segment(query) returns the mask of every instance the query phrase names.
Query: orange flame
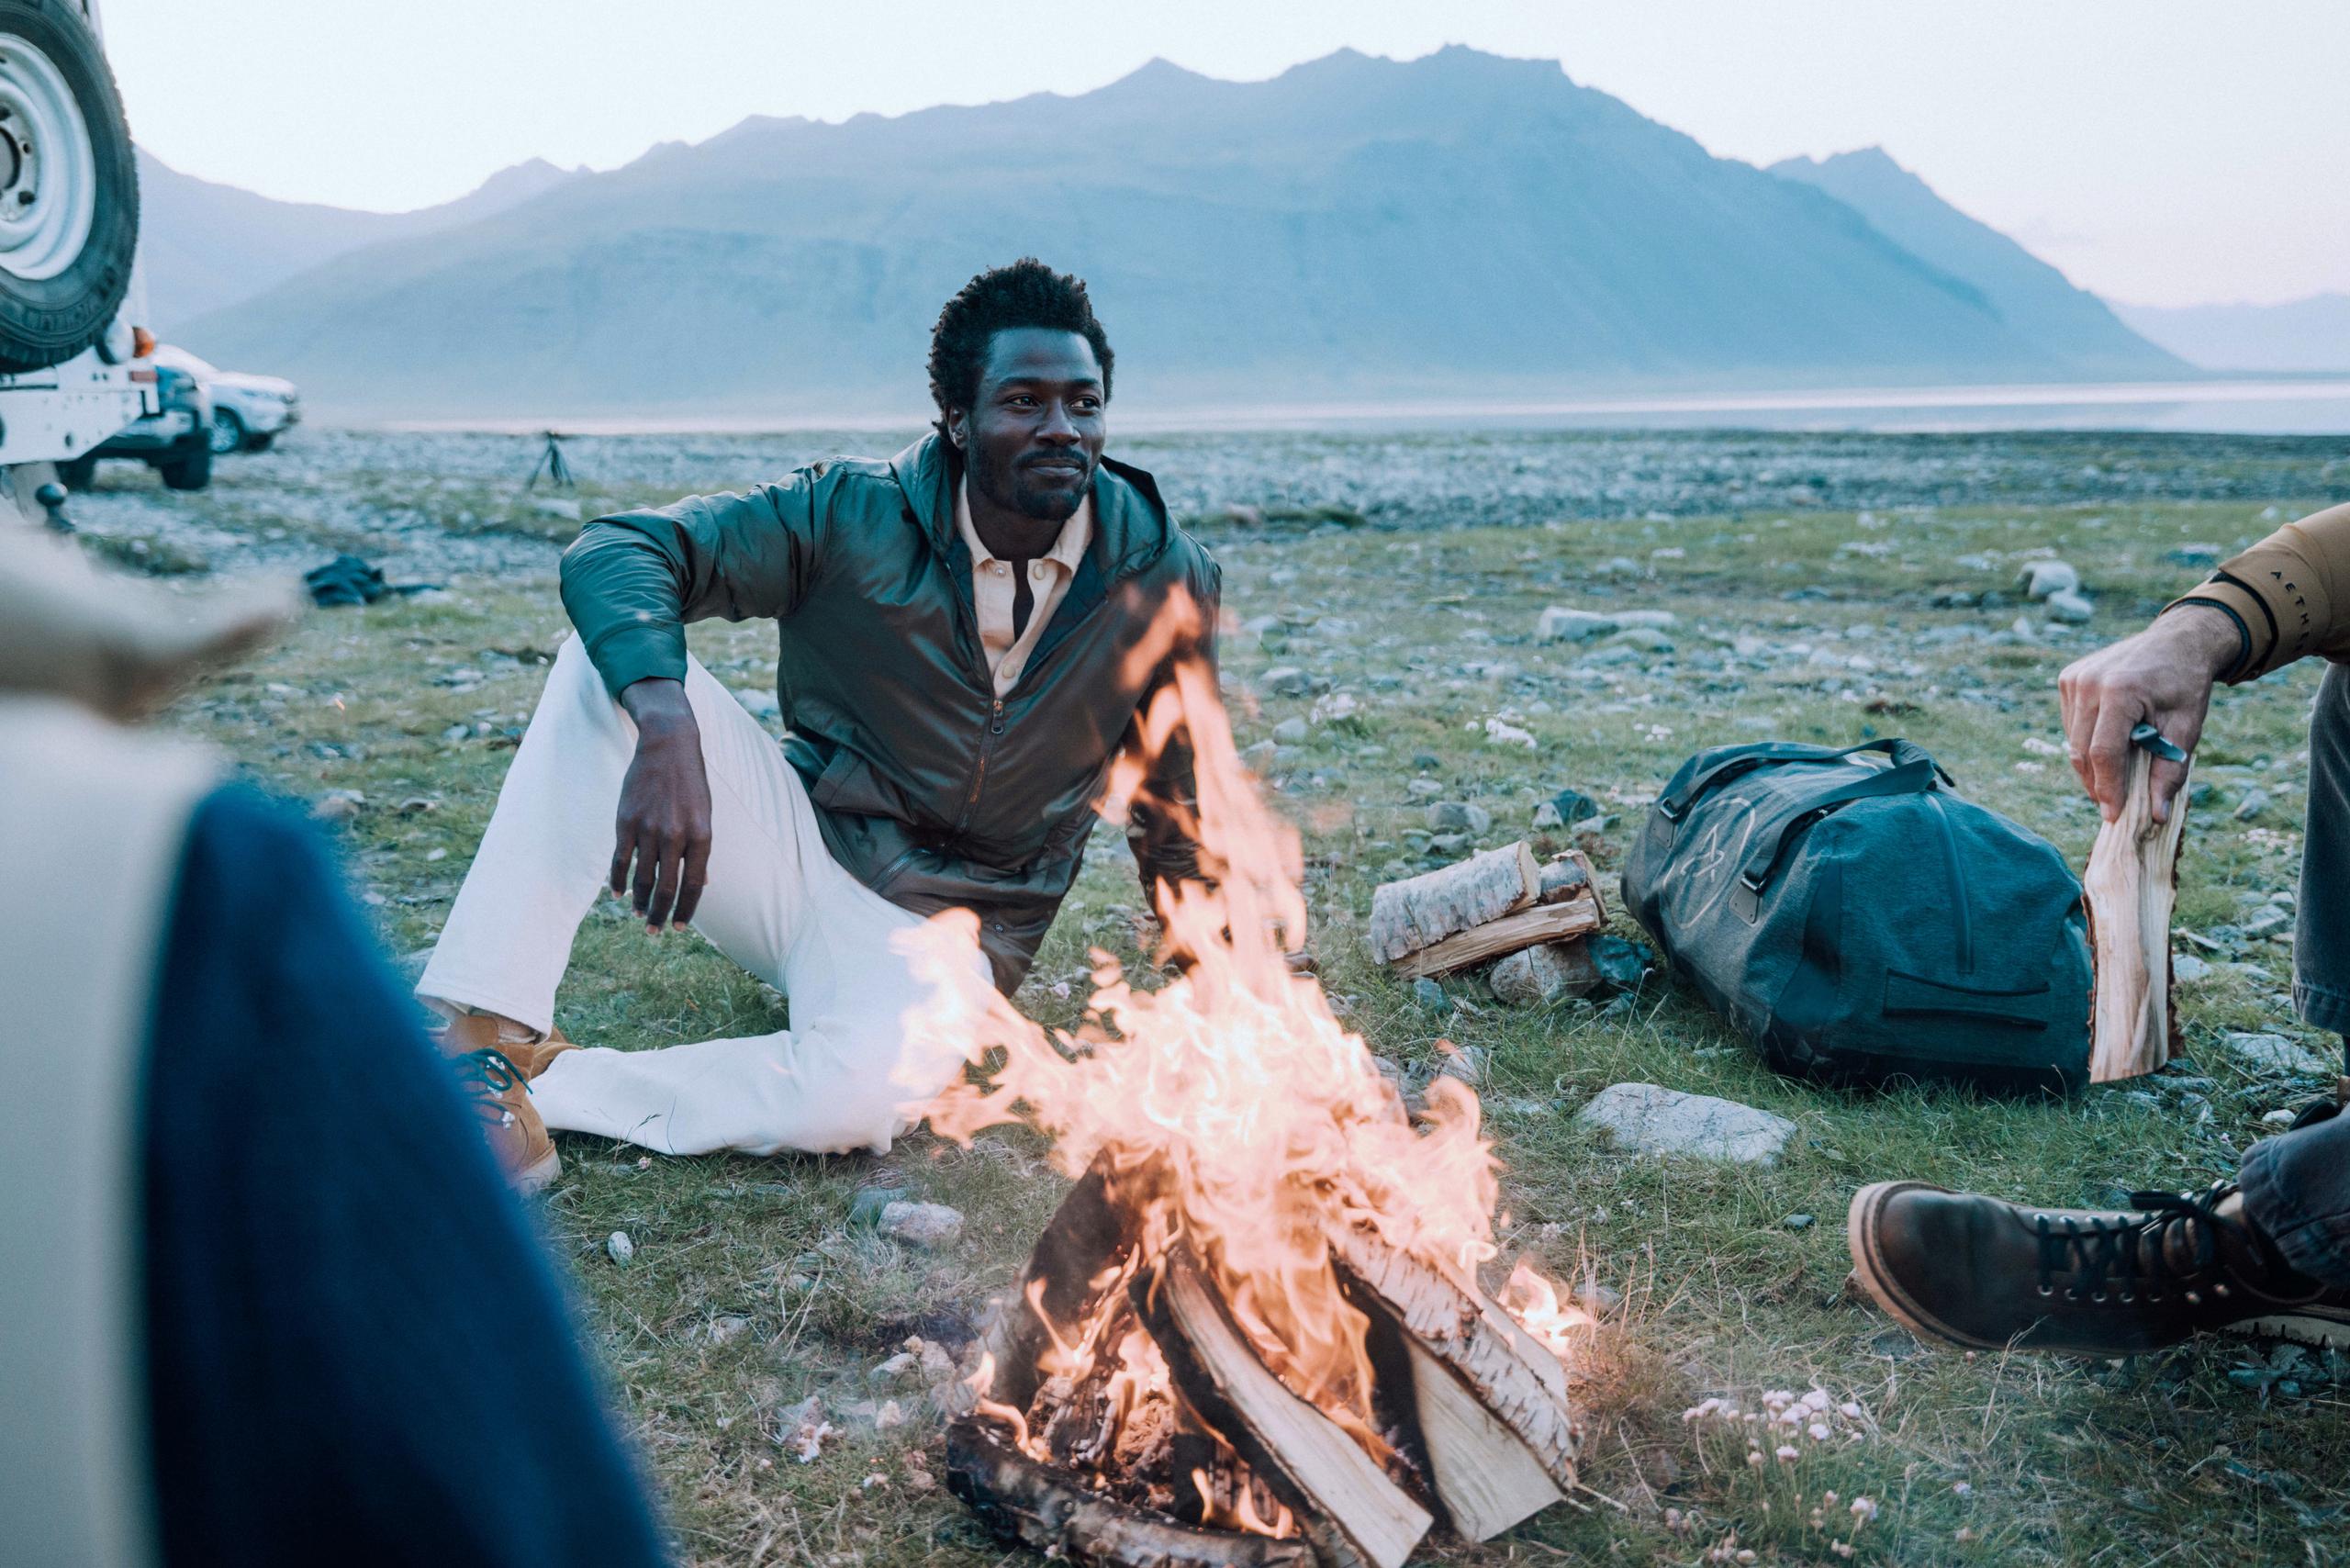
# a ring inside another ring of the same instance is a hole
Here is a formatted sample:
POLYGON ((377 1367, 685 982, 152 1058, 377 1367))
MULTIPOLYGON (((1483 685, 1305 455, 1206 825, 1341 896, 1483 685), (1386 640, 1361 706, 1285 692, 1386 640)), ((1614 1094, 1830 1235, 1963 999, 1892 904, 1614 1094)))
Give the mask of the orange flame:
MULTIPOLYGON (((1469 1276, 1492 1257, 1497 1169, 1473 1093, 1452 1078, 1436 1080, 1416 1128, 1360 1036, 1339 1024, 1316 980, 1293 973, 1286 958, 1306 933, 1300 837, 1263 802, 1240 762, 1192 601, 1185 599, 1157 619, 1132 667, 1162 672, 1158 692, 1111 770, 1100 813, 1116 825, 1141 803, 1197 842, 1205 881, 1155 888, 1167 953, 1186 961, 1183 973, 1154 991, 1129 984, 1114 957, 1097 949, 1089 1018, 1076 1033, 1041 1029, 986 984, 972 957, 978 920, 967 911, 946 912, 899 939, 928 992, 903 1019, 917 1058, 952 1050, 987 1070, 951 1086, 927 1110, 936 1132, 964 1143, 988 1126, 1025 1120, 1051 1136, 1058 1165, 1073 1178, 1102 1159, 1116 1172, 1153 1171, 1160 1196, 1144 1217, 1146 1249, 1182 1235, 1202 1258, 1266 1363, 1379 1455, 1386 1448, 1372 1430, 1365 1320, 1338 1290, 1326 1239, 1333 1226, 1370 1222, 1391 1243, 1469 1276), (1195 799, 1152 790, 1155 767, 1178 745, 1192 755, 1195 799)), ((1053 1372, 1091 1364, 1093 1347, 1055 1344, 1053 1372)))

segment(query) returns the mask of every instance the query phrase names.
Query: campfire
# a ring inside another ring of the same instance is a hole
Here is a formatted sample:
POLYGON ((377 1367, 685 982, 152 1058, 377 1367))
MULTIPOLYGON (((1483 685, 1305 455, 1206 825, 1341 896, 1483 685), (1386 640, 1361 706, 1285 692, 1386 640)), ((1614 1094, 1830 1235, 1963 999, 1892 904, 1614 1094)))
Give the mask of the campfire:
POLYGON ((1128 1568, 1206 1564, 1400 1564, 1439 1519, 1468 1539, 1488 1539, 1557 1500, 1574 1484, 1579 1438, 1568 1371, 1589 1319, 1523 1261, 1494 1296, 1479 1281, 1495 1263, 1496 1165, 1469 1088, 1440 1077, 1414 1114, 1312 978, 1287 961, 1305 933, 1300 841, 1262 802, 1239 762, 1211 668, 1191 650, 1197 623, 1177 614, 1135 655, 1173 677, 1143 721, 1141 753, 1114 770, 1102 812, 1119 823, 1167 747, 1188 746, 1195 761, 1197 801, 1149 801, 1192 828, 1209 882, 1160 890, 1158 913, 1177 979, 1138 990, 1100 952, 1086 1021, 1072 1033, 1041 1030, 971 976, 969 916, 943 915, 914 934, 914 960, 934 993, 907 1015, 919 1042, 977 1058, 980 1068, 930 1108, 935 1130, 966 1141, 983 1127, 1023 1121, 1046 1133, 1074 1188, 1037 1243, 1019 1287, 996 1305, 973 1390, 976 1406, 948 1431, 949 1484, 992 1528, 1048 1555, 1128 1568))

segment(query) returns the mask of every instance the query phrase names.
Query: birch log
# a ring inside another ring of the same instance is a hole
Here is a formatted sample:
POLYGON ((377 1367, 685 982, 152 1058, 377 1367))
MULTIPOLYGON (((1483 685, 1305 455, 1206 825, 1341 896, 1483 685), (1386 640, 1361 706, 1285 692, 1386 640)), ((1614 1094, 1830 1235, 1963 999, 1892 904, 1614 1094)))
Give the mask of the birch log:
POLYGON ((2176 895, 2177 864, 2187 810, 2187 787, 2183 778, 2165 823, 2153 818, 2151 786, 2153 755, 2133 745, 2124 801, 2118 817, 2099 828, 2084 877, 2094 959, 2090 1079, 2100 1083, 2157 1071, 2175 1053, 2175 1024, 2170 1012, 2169 931, 2176 895))
POLYGON ((1397 1485, 1351 1436, 1315 1406, 1292 1394, 1263 1363, 1185 1246, 1179 1241, 1137 1272, 1128 1287, 1131 1300, 1167 1361, 1172 1385, 1207 1425, 1222 1436, 1291 1511, 1326 1568, 1399 1568, 1433 1523, 1433 1518, 1397 1485))
POLYGON ((1381 885, 1374 892, 1367 939, 1373 958, 1389 964, 1456 935, 1532 905, 1540 889, 1540 870, 1529 846, 1522 841, 1505 847, 1481 853, 1467 860, 1400 881, 1381 885))

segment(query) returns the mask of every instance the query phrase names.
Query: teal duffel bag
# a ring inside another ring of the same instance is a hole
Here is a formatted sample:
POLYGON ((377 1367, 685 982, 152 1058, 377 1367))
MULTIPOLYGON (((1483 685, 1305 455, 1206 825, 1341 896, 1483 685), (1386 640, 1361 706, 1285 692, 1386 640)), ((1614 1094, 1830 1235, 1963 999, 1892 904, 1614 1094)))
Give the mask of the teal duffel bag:
POLYGON ((1623 901, 1671 964, 1781 1070, 1831 1081, 1967 1081, 1993 1090, 2076 1090, 2087 1081, 2091 966, 2081 887, 2062 857, 2046 840, 1963 798, 1931 756, 1897 738, 1840 750, 1779 742, 1707 749, 1684 763, 1652 808, 1628 855, 1622 877, 1623 901))

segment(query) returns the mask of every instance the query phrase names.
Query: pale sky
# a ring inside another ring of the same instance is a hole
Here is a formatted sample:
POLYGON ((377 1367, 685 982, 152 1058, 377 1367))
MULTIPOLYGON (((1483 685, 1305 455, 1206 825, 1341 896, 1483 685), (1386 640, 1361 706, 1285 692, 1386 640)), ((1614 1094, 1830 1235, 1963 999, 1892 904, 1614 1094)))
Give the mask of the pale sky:
POLYGON ((1964 209, 2009 232, 2086 286, 2130 302, 2275 301, 2350 285, 2350 2, 2336 0, 1191 0, 1017 6, 996 0, 102 0, 108 43, 137 136, 166 163, 274 196, 397 211, 460 196, 498 168, 532 157, 608 169, 664 140, 702 140, 751 114, 841 118, 1100 87, 1158 55, 1219 78, 1260 79, 1342 46, 1407 59, 1453 41, 1504 54, 1561 60, 1568 73, 1695 138, 1714 153, 1757 162, 1878 143, 1964 209))

